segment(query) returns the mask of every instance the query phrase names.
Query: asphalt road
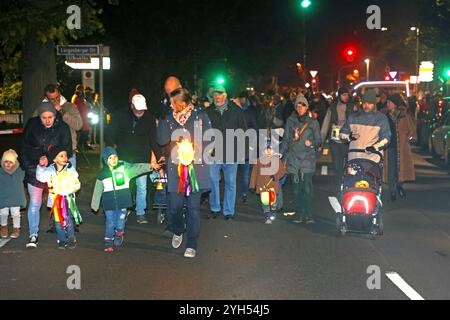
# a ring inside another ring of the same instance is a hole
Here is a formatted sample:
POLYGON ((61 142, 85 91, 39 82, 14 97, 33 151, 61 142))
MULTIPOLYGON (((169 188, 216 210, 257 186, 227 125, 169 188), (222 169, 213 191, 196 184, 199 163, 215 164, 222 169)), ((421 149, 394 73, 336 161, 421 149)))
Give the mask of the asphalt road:
MULTIPOLYGON (((365 235, 348 235, 342 238, 335 229, 335 217, 327 197, 333 194, 332 177, 318 175, 315 179, 315 197, 314 208, 317 224, 308 226, 294 224, 290 219, 283 217, 275 221, 273 225, 265 225, 256 196, 252 196, 248 205, 239 204, 235 221, 207 220, 208 207, 203 205, 201 235, 197 258, 190 260, 183 257, 184 246, 177 250, 171 248, 170 239, 163 237, 164 226, 157 225, 154 211, 149 217, 150 225, 138 225, 133 214, 128 220, 124 247, 111 254, 103 253, 104 217, 90 213, 89 204, 93 186, 93 170, 83 169, 81 160, 82 188, 77 202, 84 215, 85 222, 78 237, 78 247, 74 250, 59 251, 56 247, 56 234, 45 234, 47 227, 47 212, 43 207, 41 222, 41 235, 38 249, 25 249, 27 222, 25 214, 22 224, 24 232, 20 239, 12 240, 0 249, 0 299, 86 299, 237 300, 259 299, 280 300, 322 299, 407 300, 407 295, 385 276, 386 272, 397 272, 423 299, 450 299, 450 178, 447 171, 432 165, 425 157, 416 155, 418 179, 416 183, 406 185, 408 200, 391 203, 386 199, 383 207, 385 235, 372 241, 365 235), (67 267, 76 265, 81 269, 81 290, 68 290, 67 285, 67 267), (369 290, 367 286, 369 266, 379 266, 381 273, 381 289, 369 290)), ((288 185, 285 202, 288 202, 290 189, 288 185)))

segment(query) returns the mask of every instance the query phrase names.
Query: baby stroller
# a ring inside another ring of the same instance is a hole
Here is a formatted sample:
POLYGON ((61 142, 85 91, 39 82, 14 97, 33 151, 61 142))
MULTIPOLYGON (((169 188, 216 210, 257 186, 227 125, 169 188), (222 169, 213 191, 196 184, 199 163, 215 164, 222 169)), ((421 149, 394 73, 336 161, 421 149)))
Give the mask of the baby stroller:
POLYGON ((150 180, 154 185, 156 190, 155 191, 153 205, 153 210, 157 210, 157 224, 162 224, 166 221, 167 207, 167 196, 168 192, 167 181, 167 176, 164 170, 158 171, 153 172, 150 176, 150 180))
MULTIPOLYGON (((369 234, 372 239, 383 234, 383 224, 381 211, 382 205, 381 197, 382 189, 382 180, 381 173, 383 156, 379 151, 372 152, 380 157, 379 163, 366 159, 355 159, 347 162, 345 166, 345 171, 342 180, 340 199, 339 203, 333 203, 332 198, 329 199, 337 213, 336 222, 336 226, 341 235, 345 236, 347 232, 369 234)), ((365 150, 352 149, 348 153, 366 153, 365 150)))

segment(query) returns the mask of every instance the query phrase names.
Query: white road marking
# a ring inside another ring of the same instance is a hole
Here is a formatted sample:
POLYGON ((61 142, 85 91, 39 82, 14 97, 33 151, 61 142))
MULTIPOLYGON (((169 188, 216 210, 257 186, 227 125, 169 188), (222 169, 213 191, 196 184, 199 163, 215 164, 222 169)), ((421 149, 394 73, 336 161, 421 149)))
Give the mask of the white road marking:
POLYGON ((9 239, 0 239, 0 248, 4 247, 11 239, 12 238, 7 238, 9 239))
POLYGON ((385 274, 410 300, 425 300, 422 296, 413 289, 399 274, 395 272, 389 272, 385 274))
POLYGON ((321 173, 321 174, 325 176, 328 175, 328 167, 326 166, 322 166, 321 173))

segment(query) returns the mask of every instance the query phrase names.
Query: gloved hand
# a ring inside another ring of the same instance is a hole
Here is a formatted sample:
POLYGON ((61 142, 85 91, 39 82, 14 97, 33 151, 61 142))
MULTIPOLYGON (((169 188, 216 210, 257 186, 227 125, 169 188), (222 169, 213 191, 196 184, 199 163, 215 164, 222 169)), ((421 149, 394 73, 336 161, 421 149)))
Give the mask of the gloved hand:
POLYGON ((370 153, 374 153, 377 152, 376 148, 372 146, 369 147, 368 146, 365 150, 367 151, 366 152, 370 153))

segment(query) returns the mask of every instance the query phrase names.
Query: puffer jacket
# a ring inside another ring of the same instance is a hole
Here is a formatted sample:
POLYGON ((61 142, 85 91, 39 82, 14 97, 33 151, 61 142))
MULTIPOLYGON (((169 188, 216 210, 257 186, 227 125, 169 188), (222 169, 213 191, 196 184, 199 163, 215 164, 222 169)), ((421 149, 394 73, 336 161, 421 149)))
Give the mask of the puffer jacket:
MULTIPOLYGON (((389 145, 391 138, 391 132, 388 118, 383 114, 377 111, 369 112, 362 111, 350 115, 340 132, 341 139, 350 141, 349 149, 365 149, 368 147, 373 147, 380 152, 389 145), (352 133, 360 136, 357 140, 351 140, 352 133)), ((359 159, 367 159, 376 162, 381 161, 378 155, 366 153, 357 153, 353 152, 348 154, 348 160, 359 159)))

